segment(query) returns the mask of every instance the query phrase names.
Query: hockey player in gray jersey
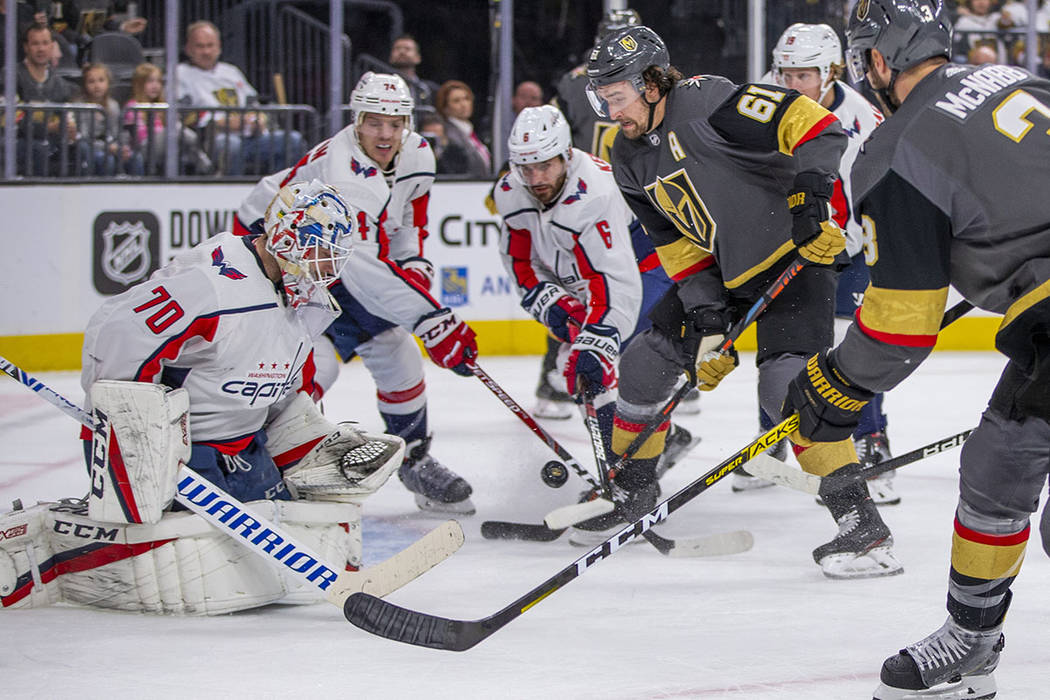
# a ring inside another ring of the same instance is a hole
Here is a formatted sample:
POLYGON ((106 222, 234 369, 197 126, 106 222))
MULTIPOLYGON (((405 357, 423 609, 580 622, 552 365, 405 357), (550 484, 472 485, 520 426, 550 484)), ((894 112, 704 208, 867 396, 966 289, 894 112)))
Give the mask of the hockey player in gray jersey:
MULTIPOLYGON (((952 30, 945 6, 940 0, 861 0, 852 11, 848 28, 848 65, 856 78, 864 76, 893 113, 865 145, 854 166, 853 194, 867 234, 872 279, 857 318, 839 346, 811 357, 806 370, 792 381, 785 410, 800 412, 802 436, 814 440, 841 440, 857 426, 857 412, 831 404, 817 387, 825 382, 857 406, 899 383, 920 365, 935 344, 950 285, 976 306, 1004 316, 994 341, 1009 360, 978 426, 961 451, 960 493, 955 515, 947 605, 949 616, 941 628, 885 661, 875 698, 991 698, 996 693, 993 676, 1004 642, 1002 627, 1030 533, 1029 521, 1046 489, 1050 448, 1050 205, 1045 197, 1050 176, 1050 83, 1018 68, 998 65, 964 66, 949 63, 952 30)), ((1047 510, 1043 510, 1043 545, 1049 554, 1047 510)))
MULTIPOLYGON (((845 248, 844 234, 830 218, 829 203, 846 139, 834 116, 809 98, 775 86, 737 85, 715 75, 680 79, 660 38, 647 27, 630 27, 605 37, 592 53, 588 68, 590 98, 597 114, 615 119, 621 127, 612 151, 614 176, 627 201, 642 222, 676 288, 650 313, 654 327, 636 338, 620 359, 620 387, 612 445, 619 454, 659 413, 683 372, 703 390, 712 390, 736 364, 736 355, 715 353, 731 324, 798 254, 810 262, 757 321, 759 396, 765 410, 778 415, 790 380, 803 366, 806 357, 832 344, 834 273, 829 266, 845 248)), ((814 550, 814 558, 828 577, 845 578, 892 575, 903 570, 891 552, 892 538, 864 488, 826 502, 840 529, 834 540, 814 550)), ((615 478, 634 497, 627 510, 643 511, 655 504, 654 466, 664 446, 665 430, 662 426, 615 478)), ((859 467, 853 442, 845 436, 837 442, 795 450, 803 469, 821 475, 859 467)))

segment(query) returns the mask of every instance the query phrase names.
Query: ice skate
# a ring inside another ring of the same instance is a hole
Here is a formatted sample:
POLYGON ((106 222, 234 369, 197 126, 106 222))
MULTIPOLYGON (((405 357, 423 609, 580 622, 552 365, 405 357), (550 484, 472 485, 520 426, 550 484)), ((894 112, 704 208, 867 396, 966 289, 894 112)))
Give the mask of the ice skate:
MULTIPOLYGON (((751 475, 744 467, 740 467, 734 470, 731 486, 731 490, 736 493, 764 489, 775 485, 774 482, 758 477, 751 475)), ((779 441, 766 450, 769 455, 781 461, 785 461, 787 453, 787 439, 779 441)))
MULTIPOLYGON (((579 546, 595 546, 602 543, 626 525, 629 520, 633 522, 632 513, 640 515, 650 510, 656 505, 661 493, 658 482, 654 482, 640 489, 626 492, 626 502, 612 512, 579 523, 570 530, 569 543, 579 546)), ((590 497, 591 491, 581 493, 581 502, 590 497)), ((643 542, 643 538, 637 537, 631 543, 643 542)), ((620 488, 614 485, 614 489, 620 488)))
POLYGON ((462 478, 433 458, 429 453, 431 435, 421 440, 408 443, 407 456, 398 471, 398 476, 408 490, 414 494, 417 506, 423 511, 436 513, 470 515, 475 512, 475 507, 469 498, 473 488, 462 478))
POLYGON ((675 409, 675 413, 682 415, 699 415, 701 411, 700 398, 700 391, 694 386, 681 400, 675 409))
MULTIPOLYGON (((875 432, 860 437, 855 440, 855 446, 860 462, 863 467, 873 466, 891 458, 888 439, 885 432, 875 432)), ((900 503, 901 499, 894 489, 893 482, 894 471, 887 471, 868 480, 869 491, 873 502, 877 505, 895 505, 900 503)))
POLYGON ((825 576, 834 579, 851 579, 889 576, 903 573, 903 568, 892 552, 892 537, 889 529, 883 522, 869 497, 851 506, 836 521, 840 529, 834 539, 812 551, 814 560, 821 568, 825 576))
POLYGON ((690 431, 677 424, 672 423, 666 438, 664 451, 659 458, 656 469, 656 475, 659 479, 695 446, 702 438, 693 436, 690 431))
POLYGON ((570 419, 576 413, 576 405, 571 396, 552 387, 550 383, 544 380, 535 391, 537 400, 533 412, 534 417, 558 420, 570 419))
POLYGON ((988 630, 971 630, 961 626, 950 616, 942 627, 924 639, 907 647, 885 661, 880 674, 881 683, 874 693, 874 700, 907 700, 929 698, 964 700, 982 700, 996 696, 996 686, 993 674, 1005 643, 1002 633, 1002 623, 988 630))

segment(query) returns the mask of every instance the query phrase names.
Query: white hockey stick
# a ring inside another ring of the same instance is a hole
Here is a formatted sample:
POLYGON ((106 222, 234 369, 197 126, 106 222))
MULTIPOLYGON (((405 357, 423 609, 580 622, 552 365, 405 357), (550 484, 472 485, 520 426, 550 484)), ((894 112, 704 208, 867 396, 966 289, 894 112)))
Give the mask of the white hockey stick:
MULTIPOLYGON (((280 567, 286 568, 305 582, 325 592, 328 601, 340 607, 351 594, 365 591, 380 598, 399 588, 455 553, 465 541, 459 522, 448 520, 405 549, 377 565, 358 571, 341 571, 323 561, 321 557, 275 524, 253 512, 250 508, 183 464, 178 473, 176 500, 243 545, 280 567)), ((0 369, 93 431, 96 424, 93 416, 1 356, 0 369)))
POLYGON ((754 456, 747 467, 751 474, 783 486, 814 495, 821 495, 821 488, 829 492, 833 492, 848 485, 906 465, 962 445, 974 429, 968 429, 929 444, 893 458, 880 462, 840 479, 834 476, 822 477, 799 470, 765 453, 754 456))

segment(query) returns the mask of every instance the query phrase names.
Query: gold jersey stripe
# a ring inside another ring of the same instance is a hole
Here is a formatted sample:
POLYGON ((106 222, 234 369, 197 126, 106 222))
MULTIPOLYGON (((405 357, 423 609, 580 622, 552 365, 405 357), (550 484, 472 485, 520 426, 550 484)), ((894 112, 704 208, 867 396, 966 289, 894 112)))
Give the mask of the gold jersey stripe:
POLYGON ((759 274, 766 271, 786 255, 789 251, 796 246, 790 238, 769 256, 754 266, 732 279, 728 280, 724 280, 724 286, 731 289, 741 286, 759 274))
POLYGON ((779 150, 786 155, 791 156, 798 145, 808 136, 812 136, 813 129, 830 116, 834 119, 833 115, 818 103, 807 97, 801 95, 788 106, 778 124, 777 134, 779 150))
POLYGON ((702 250, 689 240, 683 237, 678 239, 671 243, 656 247, 657 254, 664 269, 668 276, 674 279, 684 271, 697 265, 710 257, 710 253, 702 250))
POLYGON ((1050 281, 1047 281, 1037 287, 1016 300, 1007 310, 1000 325, 1000 330, 1005 328, 1027 310, 1036 304, 1050 297, 1050 281))
POLYGON ((1023 561, 1027 542, 1021 542, 1013 545, 1005 546, 976 542, 962 537, 957 532, 953 534, 951 557, 952 568, 968 577, 992 581, 1017 575, 1023 561))
POLYGON ((863 304, 860 311, 860 321, 864 327, 880 334, 892 336, 937 337, 948 295, 948 288, 924 290, 903 290, 882 288, 869 285, 864 295, 863 304))

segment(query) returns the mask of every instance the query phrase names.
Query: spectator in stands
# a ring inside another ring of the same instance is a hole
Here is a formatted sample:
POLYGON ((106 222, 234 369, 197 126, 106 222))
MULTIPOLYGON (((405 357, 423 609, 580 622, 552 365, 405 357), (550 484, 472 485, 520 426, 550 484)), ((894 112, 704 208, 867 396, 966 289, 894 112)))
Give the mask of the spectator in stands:
MULTIPOLYGON (((1005 27, 1023 28, 1028 26, 1028 20, 1027 3, 1022 0, 1016 0, 1004 3, 1000 9, 1001 25, 1005 27)), ((1041 0, 1038 6, 1035 17, 1035 27, 1037 32, 1050 32, 1050 4, 1045 0, 1041 0)))
POLYGON ((52 29, 79 52, 87 48, 93 36, 102 32, 121 32, 133 35, 139 35, 146 29, 147 19, 129 16, 126 2, 120 3, 102 0, 63 0, 59 2, 50 2, 49 20, 52 29))
MULTIPOLYGON (((35 23, 47 24, 46 13, 38 11, 28 3, 23 0, 18 0, 15 7, 16 25, 16 36, 21 37, 29 26, 35 23)), ((0 1, 0 51, 4 50, 6 32, 2 30, 6 25, 6 3, 0 1)), ((18 46, 16 60, 22 60, 24 56, 22 47, 18 46)))
POLYGON ((417 75, 417 68, 421 62, 421 55, 418 43, 411 35, 405 34, 395 39, 392 45, 388 62, 405 81, 414 100, 416 107, 433 105, 438 87, 436 83, 422 78, 417 75))
POLYGON ((968 57, 967 62, 974 65, 982 65, 997 62, 996 50, 989 46, 979 45, 970 50, 968 57))
MULTIPOLYGON (((232 175, 263 174, 283 169, 300 158, 304 151, 303 136, 296 130, 270 130, 265 113, 219 110, 201 110, 196 125, 203 135, 212 159, 224 173, 232 175)), ((191 63, 180 63, 176 68, 178 102, 194 106, 226 108, 246 107, 258 104, 258 94, 240 69, 230 63, 219 61, 222 49, 219 30, 212 22, 198 21, 188 26, 184 51, 191 63)))
POLYGON ((515 115, 519 114, 524 108, 541 106, 544 102, 543 89, 539 84, 533 81, 526 80, 517 85, 512 97, 512 110, 515 115))
MULTIPOLYGON (((70 156, 76 164, 75 152, 77 136, 76 122, 68 112, 58 111, 29 111, 21 123, 19 154, 20 171, 24 174, 51 175, 51 165, 61 161, 61 151, 63 147, 67 148, 67 163, 70 156), (32 157, 26 159, 24 151, 27 146, 31 149, 32 157), (31 161, 31 170, 25 170, 26 161, 31 161)), ((18 64, 16 74, 16 90, 19 100, 28 103, 67 103, 72 95, 72 86, 52 71, 52 58, 54 54, 54 42, 51 31, 45 24, 33 23, 26 30, 23 37, 23 48, 26 58, 18 64)))
POLYGON ((77 114, 78 129, 89 151, 89 174, 111 176, 118 173, 127 174, 131 152, 128 135, 121 127, 121 107, 109 92, 113 77, 108 67, 100 63, 88 63, 82 67, 82 88, 75 101, 101 106, 103 113, 83 112, 77 114))
POLYGON ((955 29, 962 52, 968 55, 971 50, 978 46, 990 46, 996 53, 996 63, 1005 63, 1007 56, 1005 45, 999 36, 1001 14, 997 11, 993 11, 993 0, 968 0, 965 4, 961 2, 959 6, 959 17, 955 25, 955 29))
POLYGON ((465 173, 469 167, 468 154, 463 145, 453 143, 449 140, 446 130, 446 124, 442 117, 436 113, 430 113, 423 116, 420 123, 420 133, 430 144, 435 156, 437 174, 446 174, 465 173))
POLYGON ((1044 40, 1042 44, 1041 61, 1037 66, 1036 73, 1043 78, 1050 79, 1050 40, 1044 40))
POLYGON ((473 114, 474 94, 468 85, 460 81, 450 80, 442 84, 435 97, 435 106, 438 113, 445 119, 445 131, 450 143, 463 147, 467 154, 467 167, 459 174, 467 174, 476 178, 489 178, 491 173, 491 155, 487 147, 475 133, 470 119, 473 114))
MULTIPOLYGON (((166 113, 156 109, 135 109, 141 105, 168 107, 164 93, 163 74, 159 67, 150 63, 143 63, 136 68, 132 76, 131 97, 125 105, 123 124, 130 136, 133 152, 131 172, 136 175, 160 175, 164 173, 166 146, 166 113)), ((200 147, 197 132, 178 123, 178 146, 180 157, 180 174, 205 175, 213 173, 213 164, 200 147)))

